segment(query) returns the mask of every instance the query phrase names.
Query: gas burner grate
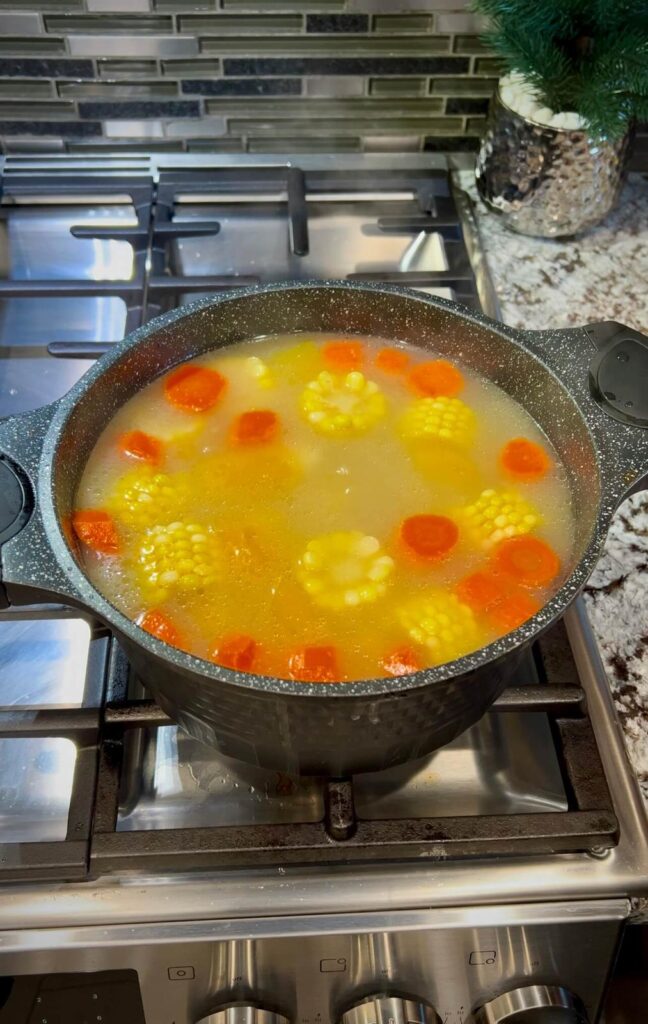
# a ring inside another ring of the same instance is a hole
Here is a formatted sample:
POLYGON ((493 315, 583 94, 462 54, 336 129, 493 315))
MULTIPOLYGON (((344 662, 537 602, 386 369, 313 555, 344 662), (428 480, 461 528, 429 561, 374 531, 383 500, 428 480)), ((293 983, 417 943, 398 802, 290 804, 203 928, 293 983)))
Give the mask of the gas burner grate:
POLYGON ((514 712, 545 712, 551 720, 568 798, 567 812, 400 819, 374 821, 362 820, 355 811, 353 780, 329 780, 325 785, 325 814, 320 822, 128 831, 117 831, 118 804, 124 766, 127 734, 132 730, 161 727, 172 723, 153 701, 132 701, 124 698, 127 665, 123 662, 109 690, 109 700, 105 708, 90 859, 90 874, 97 875, 124 870, 160 871, 303 864, 435 860, 587 851, 595 855, 616 844, 618 828, 585 702, 562 623, 557 624, 534 648, 544 682, 540 685, 518 686, 506 690, 493 708, 499 715, 514 712))

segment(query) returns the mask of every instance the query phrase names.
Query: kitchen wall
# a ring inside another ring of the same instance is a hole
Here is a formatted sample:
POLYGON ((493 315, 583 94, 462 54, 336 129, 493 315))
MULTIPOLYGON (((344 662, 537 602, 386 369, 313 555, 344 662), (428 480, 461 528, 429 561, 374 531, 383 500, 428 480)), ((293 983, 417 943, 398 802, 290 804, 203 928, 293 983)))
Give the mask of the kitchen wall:
MULTIPOLYGON (((480 42, 481 21, 468 10, 467 0, 39 0, 0 0, 0 145, 5 152, 139 150, 223 152, 404 151, 451 151, 476 149, 499 64, 480 42)), ((648 127, 639 130, 634 166, 648 167, 648 127)))
POLYGON ((0 0, 0 139, 6 152, 51 150, 88 151, 111 149, 257 152, 462 150, 475 149, 499 66, 479 40, 480 21, 467 10, 463 0, 99 0, 0 0))

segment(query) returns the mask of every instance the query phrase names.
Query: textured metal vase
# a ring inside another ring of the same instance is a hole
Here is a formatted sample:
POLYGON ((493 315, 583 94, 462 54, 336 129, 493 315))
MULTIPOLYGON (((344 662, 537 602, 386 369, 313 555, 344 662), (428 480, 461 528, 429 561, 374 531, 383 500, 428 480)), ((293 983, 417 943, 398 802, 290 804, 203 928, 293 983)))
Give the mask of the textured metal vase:
POLYGON ((628 134, 615 141, 596 139, 584 131, 555 128, 535 123, 511 110, 497 93, 493 100, 486 132, 477 158, 476 175, 478 191, 491 208, 501 213, 509 227, 523 234, 545 237, 563 237, 579 233, 603 220, 616 202, 620 189, 628 146, 628 134))

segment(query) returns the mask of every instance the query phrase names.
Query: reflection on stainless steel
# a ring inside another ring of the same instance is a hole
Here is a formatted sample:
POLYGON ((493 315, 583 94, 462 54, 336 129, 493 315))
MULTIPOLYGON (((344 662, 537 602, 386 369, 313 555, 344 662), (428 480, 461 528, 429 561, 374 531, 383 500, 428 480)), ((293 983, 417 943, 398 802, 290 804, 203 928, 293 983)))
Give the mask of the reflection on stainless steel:
MULTIPOLYGON (((545 714, 490 715, 450 744, 430 757, 389 770, 355 777, 354 786, 356 809, 359 818, 372 819, 499 813, 503 814, 566 810, 567 804, 562 779, 545 714)), ((321 821, 324 810, 323 786, 317 779, 292 777, 279 772, 269 772, 227 759, 172 726, 147 733, 136 758, 129 760, 129 771, 138 781, 136 802, 132 805, 127 795, 133 792, 133 779, 123 778, 123 802, 118 824, 119 831, 217 825, 260 824, 321 821)), ((133 734, 128 739, 133 746, 141 741, 133 734)))
MULTIPOLYGON (((175 727, 165 727, 147 734, 139 760, 133 760, 131 767, 139 782, 137 802, 133 808, 125 807, 117 822, 119 831, 217 825, 260 824, 320 821, 325 807, 321 787, 315 779, 290 777, 280 772, 268 772, 220 756, 212 749, 197 742, 175 727)), ((123 779, 127 793, 130 789, 130 779, 123 779)))
POLYGON ((557 1024, 587 1024, 587 1017, 579 1001, 568 990, 560 986, 534 985, 516 989, 499 996, 482 1006, 475 1015, 475 1024, 540 1024, 551 1021, 557 1024))
MULTIPOLYGON (((387 213, 395 213, 392 200, 369 201, 360 193, 354 203, 310 197, 308 204, 309 253, 301 258, 291 253, 288 244, 287 211, 285 203, 254 199, 243 204, 215 201, 210 204, 209 217, 219 221, 220 229, 218 235, 178 241, 174 244, 172 261, 175 271, 190 276, 205 274, 257 274, 264 282, 290 278, 341 278, 353 273, 446 270, 448 266, 441 236, 434 232, 383 232, 377 226, 377 219, 387 213), (273 257, 270 264, 264 254, 272 251, 273 257)), ((204 204, 186 204, 178 209, 175 222, 183 222, 206 217, 204 204)))
POLYGON ((567 810, 567 800, 547 718, 542 714, 525 714, 489 715, 448 745, 424 760, 381 772, 356 777, 354 787, 356 810, 361 818, 371 819, 461 815, 530 813, 552 810, 567 810))
POLYGON ((201 1018, 195 1024, 289 1024, 288 1019, 280 1014, 251 1005, 237 1004, 221 1008, 201 1018))
POLYGON ((379 995, 366 997, 362 1002, 355 1005, 344 1012, 340 1019, 340 1024, 440 1024, 440 1018, 432 1007, 424 1003, 405 999, 396 996, 379 995))
POLYGON ((0 739, 0 832, 3 842, 12 843, 61 840, 65 838, 76 756, 76 746, 68 739, 43 737, 30 739, 24 738, 0 739))
MULTIPOLYGON (((39 408, 44 404, 43 395, 47 394, 47 400, 52 401, 65 394, 93 363, 89 360, 57 360, 48 355, 44 347, 22 345, 18 348, 6 347, 0 344, 0 396, 3 415, 14 415, 39 408)), ((50 299, 38 301, 42 307, 48 307, 52 325, 50 338, 67 336, 67 326, 73 322, 58 318, 59 304, 71 302, 76 300, 50 299)), ((2 326, 2 315, 0 311, 0 338, 5 337, 2 326)), ((77 323, 77 337, 84 332, 77 323)), ((29 300, 21 299, 12 301, 28 304, 29 300)), ((16 305, 16 312, 20 315, 20 308, 16 305)))
POLYGON ((20 619, 13 617, 0 617, 0 705, 25 707, 82 706, 84 696, 90 637, 90 627, 87 620, 63 617, 58 618, 20 619))
MULTIPOLYGON (((2 415, 10 415, 34 409, 65 394, 90 365, 90 361, 57 361, 46 355, 45 346, 52 341, 113 341, 123 338, 126 321, 126 306, 119 296, 93 296, 73 297, 51 296, 46 298, 7 298, 0 300, 0 393, 2 415)), ((133 274, 133 248, 124 240, 75 239, 70 231, 72 226, 129 227, 136 223, 133 208, 127 205, 95 206, 55 205, 56 199, 25 207, 18 204, 4 207, 5 218, 0 220, 0 278, 10 281, 80 280, 105 281, 129 280, 133 274)))
POLYGON ((16 280, 74 279, 91 280, 125 280, 131 278, 133 270, 133 248, 123 240, 76 239, 69 230, 76 225, 103 227, 132 227, 137 223, 132 207, 126 206, 93 207, 68 205, 67 197, 65 207, 38 203, 25 209, 19 205, 4 207, 5 219, 0 220, 0 257, 3 277, 16 280))

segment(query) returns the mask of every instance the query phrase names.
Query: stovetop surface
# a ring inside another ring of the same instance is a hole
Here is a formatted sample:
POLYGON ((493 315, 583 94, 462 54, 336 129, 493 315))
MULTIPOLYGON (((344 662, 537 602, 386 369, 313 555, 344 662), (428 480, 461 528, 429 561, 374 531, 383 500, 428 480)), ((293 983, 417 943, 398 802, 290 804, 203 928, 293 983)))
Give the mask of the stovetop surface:
MULTIPOLYGON (((505 693, 491 713, 446 748, 418 762, 349 780, 299 779, 230 762, 183 734, 152 704, 101 627, 66 609, 5 611, 0 617, 0 786, 3 832, 0 854, 0 880, 81 879, 127 870, 158 872, 288 865, 485 857, 533 857, 587 850, 600 858, 618 842, 618 828, 581 685, 561 623, 529 654, 516 685, 505 693)), ((0 410, 4 415, 36 407, 63 394, 108 344, 160 312, 197 297, 258 281, 336 276, 401 282, 477 306, 489 289, 475 278, 475 239, 465 234, 447 173, 416 158, 391 168, 382 161, 351 160, 300 169, 278 160, 258 166, 143 166, 70 168, 69 163, 5 165, 0 210, 0 410)))

